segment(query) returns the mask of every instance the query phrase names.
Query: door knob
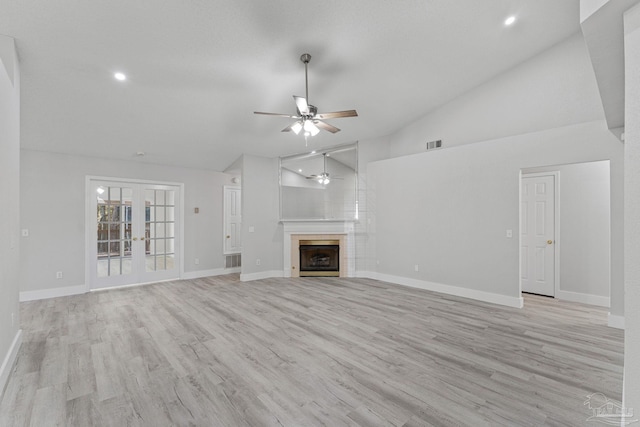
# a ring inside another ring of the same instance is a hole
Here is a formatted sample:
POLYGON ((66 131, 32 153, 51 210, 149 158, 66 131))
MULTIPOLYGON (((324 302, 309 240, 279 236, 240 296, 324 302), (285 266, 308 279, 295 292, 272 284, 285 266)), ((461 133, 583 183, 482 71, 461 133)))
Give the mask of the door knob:
POLYGON ((547 240, 547 244, 551 244, 554 242, 551 240, 547 240))
POLYGON ((143 241, 145 240, 145 237, 141 237, 140 240, 143 241))
POLYGON ((139 239, 137 237, 133 237, 132 239, 133 241, 137 241, 139 239))
POLYGON ((226 235, 226 238, 229 239, 230 237, 230 235, 226 235))

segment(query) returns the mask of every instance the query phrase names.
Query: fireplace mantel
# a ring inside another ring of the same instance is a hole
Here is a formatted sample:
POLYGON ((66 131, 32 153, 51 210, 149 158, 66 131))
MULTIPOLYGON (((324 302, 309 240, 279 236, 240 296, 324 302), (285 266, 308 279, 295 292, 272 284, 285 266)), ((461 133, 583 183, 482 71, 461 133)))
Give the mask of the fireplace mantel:
POLYGON ((335 220, 321 220, 317 221, 301 220, 282 220, 284 233, 283 244, 284 252, 283 256, 284 266, 284 277, 292 277, 292 247, 301 237, 308 236, 313 236, 316 238, 326 235, 336 235, 343 236, 342 240, 341 255, 342 260, 340 277, 353 277, 355 272, 355 242, 354 237, 355 221, 335 220))

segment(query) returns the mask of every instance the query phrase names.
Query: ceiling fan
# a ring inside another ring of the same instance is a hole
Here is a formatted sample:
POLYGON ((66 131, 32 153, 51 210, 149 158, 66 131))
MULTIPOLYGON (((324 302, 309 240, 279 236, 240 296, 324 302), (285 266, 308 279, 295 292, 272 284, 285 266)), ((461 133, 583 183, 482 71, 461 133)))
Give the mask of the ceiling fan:
POLYGON ((311 58, 310 54, 306 53, 301 55, 300 59, 305 65, 305 97, 293 96, 296 105, 297 115, 262 112, 255 111, 254 114, 258 114, 297 119, 296 121, 282 130, 282 132, 287 132, 292 131, 298 135, 302 129, 305 137, 317 135, 321 129, 334 133, 339 132, 340 129, 322 120, 349 117, 354 117, 358 115, 355 110, 349 110, 325 113, 317 113, 317 107, 308 103, 308 64, 311 58))

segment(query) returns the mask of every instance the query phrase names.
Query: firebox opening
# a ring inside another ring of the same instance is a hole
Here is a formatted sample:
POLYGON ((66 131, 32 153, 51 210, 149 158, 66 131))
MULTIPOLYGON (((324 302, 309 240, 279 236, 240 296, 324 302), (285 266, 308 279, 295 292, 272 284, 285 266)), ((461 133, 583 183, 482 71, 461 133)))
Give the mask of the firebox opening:
POLYGON ((311 276, 327 276, 338 277, 340 272, 339 259, 339 250, 340 248, 338 240, 317 240, 303 241, 299 241, 300 265, 300 277, 311 276))

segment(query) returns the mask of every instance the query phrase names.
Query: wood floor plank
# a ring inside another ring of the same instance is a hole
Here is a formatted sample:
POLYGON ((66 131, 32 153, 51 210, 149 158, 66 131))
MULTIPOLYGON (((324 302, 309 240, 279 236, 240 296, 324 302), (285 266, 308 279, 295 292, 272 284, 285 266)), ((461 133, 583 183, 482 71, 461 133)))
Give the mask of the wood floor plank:
POLYGON ((591 414, 583 404, 588 394, 599 391, 611 399, 621 400, 623 349, 623 332, 606 327, 606 309, 528 295, 521 310, 365 279, 327 278, 274 279, 240 283, 237 274, 112 290, 20 304, 24 341, 0 404, 0 425, 139 426, 322 426, 506 426, 583 425, 591 414))

